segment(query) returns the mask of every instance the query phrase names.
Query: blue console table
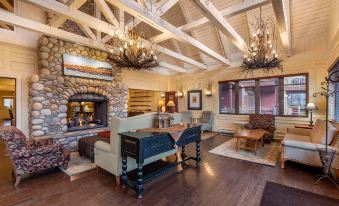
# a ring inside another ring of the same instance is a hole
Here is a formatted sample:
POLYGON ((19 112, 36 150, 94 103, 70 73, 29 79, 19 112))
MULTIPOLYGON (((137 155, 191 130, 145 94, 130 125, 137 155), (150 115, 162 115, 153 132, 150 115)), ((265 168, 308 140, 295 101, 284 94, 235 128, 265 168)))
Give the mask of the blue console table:
POLYGON ((196 166, 198 167, 201 160, 200 155, 201 127, 200 125, 188 125, 178 141, 175 143, 171 136, 167 133, 149 132, 128 132, 120 133, 121 139, 122 172, 122 186, 124 187, 128 186, 134 189, 137 193, 137 198, 143 198, 144 192, 144 183, 155 177, 160 175, 179 164, 185 164, 185 162, 192 159, 196 161, 196 166), (143 175, 143 168, 144 160, 148 158, 168 151, 177 146, 181 146, 182 151, 181 154, 182 160, 168 165, 155 171, 150 174, 146 176, 143 175), (137 166, 137 180, 133 181, 129 180, 127 174, 127 157, 130 157, 136 160, 137 166), (185 150, 187 145, 196 142, 196 157, 192 157, 186 156, 185 150))

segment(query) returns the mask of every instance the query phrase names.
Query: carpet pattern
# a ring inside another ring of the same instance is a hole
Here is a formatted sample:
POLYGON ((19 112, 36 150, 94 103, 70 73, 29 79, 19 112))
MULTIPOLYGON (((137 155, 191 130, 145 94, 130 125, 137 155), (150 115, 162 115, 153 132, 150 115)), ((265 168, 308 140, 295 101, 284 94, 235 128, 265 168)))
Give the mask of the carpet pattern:
POLYGON ((270 144, 265 144, 263 148, 258 142, 257 154, 255 155, 254 151, 249 150, 241 149, 237 152, 237 143, 236 138, 233 138, 211 150, 208 152, 215 154, 233 158, 262 164, 272 166, 276 166, 277 161, 280 151, 280 147, 279 143, 275 142, 273 142, 270 144))
POLYGON ((260 206, 326 206, 339 206, 339 199, 335 199, 321 195, 313 193, 307 191, 294 188, 271 182, 266 182, 266 183, 261 200, 260 206))
POLYGON ((85 172, 96 168, 96 167, 95 163, 92 163, 91 160, 83 156, 80 156, 78 152, 72 152, 70 155, 70 159, 69 164, 67 169, 65 171, 61 166, 60 169, 62 171, 71 177, 85 172))

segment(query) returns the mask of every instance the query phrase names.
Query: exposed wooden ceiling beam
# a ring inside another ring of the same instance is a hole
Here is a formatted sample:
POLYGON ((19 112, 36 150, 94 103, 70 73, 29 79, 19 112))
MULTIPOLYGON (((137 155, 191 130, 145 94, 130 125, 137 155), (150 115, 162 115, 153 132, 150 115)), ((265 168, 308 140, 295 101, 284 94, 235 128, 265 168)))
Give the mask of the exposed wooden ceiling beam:
POLYGON ((276 18, 277 22, 277 26, 279 31, 283 47, 284 47, 285 53, 287 56, 291 56, 291 39, 290 20, 290 15, 289 0, 272 0, 272 4, 273 8, 276 18))
POLYGON ((197 5, 197 9, 198 7, 214 25, 227 36, 230 41, 241 51, 245 51, 246 46, 245 48, 246 43, 243 39, 223 16, 213 4, 211 1, 201 0, 190 0, 192 1, 197 5))
POLYGON ((164 67, 168 69, 172 69, 171 70, 183 73, 186 73, 187 71, 187 70, 181 67, 175 65, 169 64, 165 62, 159 62, 159 66, 164 67))
MULTIPOLYGON (((225 17, 230 17, 256 8, 269 3, 272 1, 268 0, 251 0, 228 7, 220 11, 221 14, 225 17)), ((206 17, 202 17, 202 18, 196 20, 188 23, 177 28, 183 31, 189 31, 211 21, 206 17)), ((156 42, 161 42, 173 37, 173 34, 164 33, 152 38, 156 42)))
POLYGON ((216 30, 219 43, 222 49, 223 54, 226 58, 230 58, 229 41, 225 35, 217 28, 215 26, 215 30, 216 30))
MULTIPOLYGON (((38 6, 46 10, 52 11, 59 14, 64 16, 78 23, 86 24, 90 27, 96 30, 113 36, 116 30, 114 26, 108 23, 77 10, 69 10, 68 6, 56 1, 42 0, 27 0, 25 1, 38 6)), ((184 62, 194 65, 201 69, 207 69, 207 66, 199 62, 178 53, 165 48, 155 44, 155 50, 184 62)))
POLYGON ((9 11, 13 12, 14 10, 13 6, 6 0, 0 0, 0 2, 3 6, 5 8, 9 11))
MULTIPOLYGON (((62 16, 55 16, 50 22, 49 24, 52 26, 57 27, 57 28, 63 24, 67 19, 62 16)), ((79 27, 86 35, 87 36, 95 40, 96 38, 96 36, 86 24, 78 24, 79 27)), ((73 10, 76 10, 80 8, 87 0, 74 0, 69 4, 69 8, 73 10)))
POLYGON ((111 24, 116 25, 114 26, 119 27, 119 23, 115 16, 114 15, 112 11, 109 7, 105 1, 106 0, 94 0, 96 5, 100 10, 105 17, 107 21, 111 24))
MULTIPOLYGON (((188 1, 184 0, 186 1, 180 1, 179 4, 181 9, 186 22, 191 22, 190 14, 189 14, 190 12, 188 7, 187 9, 187 4, 186 2, 188 1)), ((206 55, 201 52, 199 52, 199 55, 202 63, 203 62, 205 64, 207 63, 207 59, 206 55)), ((197 39, 198 40, 199 40, 197 36, 196 30, 195 32, 194 30, 190 32, 193 38, 197 39)))
POLYGON ((132 0, 105 0, 129 13, 134 16, 135 16, 148 24, 153 27, 163 32, 167 32, 171 33, 177 37, 177 39, 192 45, 202 52, 223 63, 229 66, 230 61, 209 48, 197 40, 188 35, 184 32, 169 23, 157 15, 153 13, 145 11, 145 9, 139 5, 139 4, 132 0))
POLYGON ((0 10, 0 22, 2 22, 26 29, 42 33, 47 35, 68 41, 77 43, 94 48, 98 49, 103 50, 105 49, 104 45, 101 43, 96 42, 88 38, 69 32, 38 22, 25 18, 21 17, 9 12, 2 10, 0 10))

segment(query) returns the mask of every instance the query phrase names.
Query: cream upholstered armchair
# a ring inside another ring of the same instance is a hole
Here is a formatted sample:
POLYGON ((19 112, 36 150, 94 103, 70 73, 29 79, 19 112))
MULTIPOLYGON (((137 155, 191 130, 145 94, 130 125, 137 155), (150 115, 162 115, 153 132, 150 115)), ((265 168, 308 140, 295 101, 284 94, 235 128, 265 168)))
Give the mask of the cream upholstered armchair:
MULTIPOLYGON (((110 144, 102 141, 98 141, 95 143, 94 154, 94 160, 96 165, 101 168, 115 175, 116 177, 117 184, 120 184, 121 166, 122 168, 121 157, 121 146, 120 137, 117 133, 132 131, 139 129, 153 127, 153 120, 155 113, 148 113, 126 118, 112 117, 111 125, 111 129, 110 144)), ((169 151, 149 158, 145 160, 145 165, 175 153, 177 152, 177 147, 169 151)), ((128 156, 127 167, 127 172, 138 168, 135 160, 129 157, 128 156)), ((174 118, 173 124, 178 124, 181 120, 181 114, 172 114, 174 118)))
MULTIPOLYGON (((284 168, 285 166, 285 161, 289 160, 297 162, 308 165, 320 167, 322 166, 321 164, 318 150, 324 148, 325 148, 326 134, 326 122, 322 120, 317 120, 313 129, 312 130, 308 129, 289 128, 281 144, 281 167, 284 168)), ((337 126, 332 123, 329 123, 328 136, 328 142, 329 146, 328 149, 336 150, 336 154, 332 164, 332 168, 339 169, 339 144, 337 140, 337 126)))

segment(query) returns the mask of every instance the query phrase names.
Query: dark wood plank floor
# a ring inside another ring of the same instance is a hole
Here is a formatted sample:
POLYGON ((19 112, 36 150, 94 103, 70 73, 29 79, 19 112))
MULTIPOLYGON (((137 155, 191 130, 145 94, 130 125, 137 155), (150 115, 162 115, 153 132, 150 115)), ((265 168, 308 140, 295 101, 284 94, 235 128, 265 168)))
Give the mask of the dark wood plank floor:
MULTIPOLYGON (((177 205, 237 205, 246 206, 259 204, 266 181, 271 181, 296 188, 305 190, 339 199, 339 191, 330 183, 325 181, 320 183, 318 186, 314 185, 314 176, 320 172, 320 170, 294 163, 287 163, 285 170, 278 167, 272 167, 211 154, 207 152, 230 138, 223 136, 217 136, 202 142, 201 146, 203 159, 200 169, 193 168, 194 162, 183 171, 179 168, 170 172, 165 175, 147 183, 145 186, 145 197, 141 200, 136 199, 135 193, 129 189, 125 189, 115 186, 114 176, 102 170, 88 172, 77 179, 71 182, 68 176, 59 171, 53 171, 31 178, 22 181, 16 189, 5 180, 1 180, 0 193, 0 205, 32 205, 36 206, 43 205, 98 205, 102 206, 109 205, 164 205, 168 206, 177 205)), ((195 149, 193 144, 188 147, 188 154, 194 155, 195 149)), ((0 175, 1 179, 8 178, 8 175, 0 175)), ((0 168, 4 165, 0 162, 0 168)))

